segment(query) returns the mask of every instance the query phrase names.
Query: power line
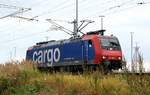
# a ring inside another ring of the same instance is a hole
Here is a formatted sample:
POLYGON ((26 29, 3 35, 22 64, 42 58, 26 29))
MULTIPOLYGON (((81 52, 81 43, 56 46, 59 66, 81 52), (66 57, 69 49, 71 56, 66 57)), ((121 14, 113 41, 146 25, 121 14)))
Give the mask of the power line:
POLYGON ((2 29, 2 30, 0 30, 0 33, 6 34, 5 33, 10 34, 6 32, 11 32, 12 33, 13 31, 18 30, 20 31, 21 29, 24 29, 24 28, 20 28, 20 26, 18 27, 16 25, 13 24, 12 26, 8 26, 8 23, 6 25, 3 26, 0 29, 2 29), (6 28, 4 28, 6 26, 6 28), (2 28, 3 28, 3 29, 2 28), (10 30, 11 30, 11 31, 10 30))
MULTIPOLYGON (((95 12, 91 15, 84 18, 98 18, 98 14, 101 13, 100 15, 104 15, 105 12, 109 12, 109 11, 113 10, 121 5, 124 5, 125 3, 127 3, 127 2, 131 2, 131 0, 125 1, 118 4, 115 4, 113 7, 112 4, 114 2, 114 0, 112 0, 110 1, 108 0, 108 1, 107 0, 105 4, 111 4, 108 6, 107 9, 103 2, 103 4, 99 4, 98 2, 97 4, 102 5, 100 7, 97 7, 99 10, 95 12), (111 5, 111 7, 110 6, 111 5), (102 7, 103 6, 103 7, 102 7), (97 15, 97 16, 96 16, 97 15)), ((134 0, 132 0, 133 2, 134 0)))
POLYGON ((42 0, 40 1, 39 1, 35 3, 30 5, 31 8, 32 6, 32 8, 37 6, 38 8, 39 6, 40 5, 44 3, 47 3, 49 0, 44 1, 42 0))
MULTIPOLYGON (((2 19, 12 16, 22 13, 26 12, 31 10, 31 8, 22 8, 20 9, 19 7, 19 10, 10 14, 6 15, 7 16, 0 17, 0 19, 2 19)), ((10 8, 12 7, 11 5, 10 8)), ((14 7, 14 6, 13 5, 13 7, 14 7)))
POLYGON ((18 10, 22 9, 22 7, 12 6, 12 5, 0 4, 0 8, 4 8, 13 9, 20 9, 18 10))
POLYGON ((120 8, 128 4, 131 4, 129 3, 135 1, 133 0, 130 0, 126 1, 120 4, 118 4, 114 6, 112 6, 108 8, 98 12, 95 14, 102 13, 103 14, 112 10, 120 8))
POLYGON ((17 18, 29 21, 38 21, 36 18, 39 16, 36 16, 29 18, 21 16, 11 16, 9 17, 16 18, 17 18))
POLYGON ((8 34, 11 34, 6 32, 12 32, 11 33, 15 31, 19 31, 23 30, 29 26, 29 24, 25 25, 26 26, 21 26, 19 21, 19 23, 10 22, 10 23, 14 23, 10 26, 9 24, 9 27, 7 22, 5 25, 1 26, 0 31, 0 33, 4 33, 4 32, 8 34), (7 26, 6 27, 6 28, 3 27, 7 26), (18 26, 19 24, 19 28, 18 26), (3 29, 2 30, 2 28, 3 28, 3 29), (11 30, 12 31, 10 31, 10 30, 11 30))
MULTIPOLYGON (((137 3, 137 5, 141 5, 150 3, 150 2, 141 2, 137 3)), ((123 5, 127 3, 125 3, 120 4, 123 5)), ((115 7, 113 7, 108 8, 111 9, 115 7)), ((130 0, 130 1, 131 1, 132 0, 130 0)), ((128 2, 129 2, 129 1, 128 0, 128 2)))
POLYGON ((65 27, 62 26, 56 23, 51 19, 45 19, 57 28, 57 29, 61 30, 70 35, 72 35, 73 31, 70 30, 65 28, 65 27))
MULTIPOLYGON (((134 8, 135 7, 146 4, 149 4, 150 2, 144 2, 146 1, 142 2, 131 3, 133 4, 130 3, 134 1, 135 0, 129 0, 127 1, 122 3, 108 8, 101 11, 96 12, 94 15, 93 14, 91 18, 99 18, 98 17, 98 15, 96 14, 102 13, 99 15, 106 15, 104 16, 108 15, 120 12, 121 11, 122 11, 134 8), (114 12, 110 12, 110 11, 119 9, 125 6, 127 7, 126 8, 124 8, 118 11, 114 12), (130 4, 130 7, 128 7, 126 6, 129 6, 130 4), (96 17, 96 15, 97 15, 97 16, 96 17)), ((90 18, 89 16, 85 18, 90 18)))
MULTIPOLYGON (((6 44, 8 44, 5 42, 12 42, 18 40, 24 39, 37 35, 35 34, 45 33, 43 32, 36 32, 38 33, 33 33, 29 35, 26 35, 22 37, 17 37, 19 38, 12 39, 5 41, 0 41, 1 43, 6 44)), ((47 32, 46 30, 45 32, 47 32)))
POLYGON ((95 5, 98 9, 100 5, 101 8, 101 6, 105 6, 107 4, 114 2, 114 0, 110 0, 103 2, 98 2, 100 1, 96 2, 91 1, 93 2, 86 2, 90 4, 85 4, 84 5, 80 4, 83 8, 80 10, 84 10, 88 8, 93 8, 95 5), (90 3, 95 3, 93 4, 90 3), (88 5, 88 6, 87 7, 87 5, 88 5), (84 8, 84 6, 85 6, 85 7, 84 8))
POLYGON ((58 12, 58 10, 62 10, 67 8, 70 7, 72 7, 70 6, 74 4, 75 3, 70 3, 66 4, 66 2, 69 0, 65 0, 65 1, 58 4, 59 5, 54 6, 51 8, 45 11, 40 14, 37 15, 38 17, 41 16, 54 13, 58 12), (64 5, 65 2, 66 5, 64 5))
POLYGON ((139 6, 146 4, 149 4, 150 2, 143 2, 145 3, 141 2, 137 2, 139 3, 136 3, 133 5, 129 7, 122 9, 119 10, 111 13, 111 12, 104 15, 108 15, 121 12, 127 10, 132 9, 139 6))
POLYGON ((26 27, 27 26, 20 28, 18 28, 16 29, 12 31, 13 30, 9 31, 11 30, 8 31, 12 33, 10 33, 4 34, 1 38, 1 39, 4 38, 8 38, 9 35, 13 35, 11 34, 16 32, 14 31, 19 31, 19 32, 25 29, 26 27))

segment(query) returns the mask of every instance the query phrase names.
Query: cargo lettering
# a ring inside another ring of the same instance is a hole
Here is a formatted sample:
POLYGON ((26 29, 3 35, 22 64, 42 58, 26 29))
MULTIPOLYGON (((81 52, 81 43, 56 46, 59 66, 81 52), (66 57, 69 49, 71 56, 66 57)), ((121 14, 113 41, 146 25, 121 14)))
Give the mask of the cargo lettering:
POLYGON ((60 58, 60 52, 59 48, 54 48, 56 49, 48 49, 36 51, 33 53, 33 61, 35 61, 39 63, 47 63, 51 64, 55 62, 59 62, 60 58))

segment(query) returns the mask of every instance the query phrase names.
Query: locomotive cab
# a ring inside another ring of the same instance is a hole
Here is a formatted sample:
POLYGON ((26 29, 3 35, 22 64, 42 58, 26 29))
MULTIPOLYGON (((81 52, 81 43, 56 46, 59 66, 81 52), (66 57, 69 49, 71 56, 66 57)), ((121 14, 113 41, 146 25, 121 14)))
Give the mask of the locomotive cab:
POLYGON ((106 65, 106 67, 107 65, 109 69, 118 69, 122 67, 122 56, 121 47, 117 38, 113 36, 100 36, 99 40, 100 38, 101 57, 102 63, 106 65))
POLYGON ((117 38, 118 37, 112 36, 105 36, 104 34, 105 30, 97 30, 99 31, 94 31, 87 33, 88 34, 84 36, 83 39, 86 40, 91 40, 92 42, 93 47, 95 52, 94 64, 98 64, 98 65, 100 64, 108 70, 113 70, 111 69, 117 70, 121 68, 122 68, 122 53, 120 44, 117 38))

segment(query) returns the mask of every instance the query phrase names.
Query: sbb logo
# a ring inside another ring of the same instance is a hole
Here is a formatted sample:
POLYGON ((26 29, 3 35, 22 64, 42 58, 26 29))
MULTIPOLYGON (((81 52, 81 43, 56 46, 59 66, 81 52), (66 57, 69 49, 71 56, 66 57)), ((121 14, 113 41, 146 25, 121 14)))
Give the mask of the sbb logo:
POLYGON ((55 62, 59 62, 60 58, 60 52, 59 48, 54 48, 56 49, 48 49, 36 51, 33 53, 33 61, 35 61, 39 63, 49 63, 49 65, 55 62))

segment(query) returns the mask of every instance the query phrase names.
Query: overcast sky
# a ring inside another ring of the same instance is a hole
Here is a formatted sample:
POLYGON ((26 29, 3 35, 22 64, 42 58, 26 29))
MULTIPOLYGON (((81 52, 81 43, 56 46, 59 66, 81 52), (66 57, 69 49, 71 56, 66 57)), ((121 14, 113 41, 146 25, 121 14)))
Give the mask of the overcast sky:
MULTIPOLYGON (((8 61, 13 58, 20 59, 24 59, 25 57, 27 48, 31 46, 40 41, 44 41, 48 38, 49 40, 56 39, 56 40, 61 39, 66 39, 70 37, 69 35, 63 32, 59 31, 48 31, 51 24, 45 20, 49 18, 59 20, 72 21, 75 17, 75 0, 18 0, 0 0, 0 18, 6 16, 20 10, 19 7, 24 8, 30 8, 33 10, 15 15, 17 16, 22 16, 27 18, 31 18, 37 16, 39 16, 36 19, 40 21, 29 21, 22 19, 15 18, 9 17, 0 19, 0 40, 1 44, 0 49, 0 62, 3 63, 8 61), (15 8, 11 6, 17 6, 15 8), (10 6, 3 6, 8 5, 10 6)), ((104 27, 107 31, 106 30, 106 35, 110 35, 112 34, 118 37, 122 47, 123 52, 127 60, 130 61, 130 32, 134 32, 133 36, 134 38, 134 47, 136 42, 139 47, 140 45, 140 50, 144 57, 145 63, 150 62, 150 43, 149 39, 150 33, 149 34, 150 24, 150 0, 79 0, 79 20, 89 19, 95 21, 95 23, 91 24, 82 31, 85 33, 91 31, 100 29, 100 20, 99 16, 104 14, 104 27)), ((66 22, 56 21, 58 23, 71 30, 73 30, 73 25, 66 22)))

